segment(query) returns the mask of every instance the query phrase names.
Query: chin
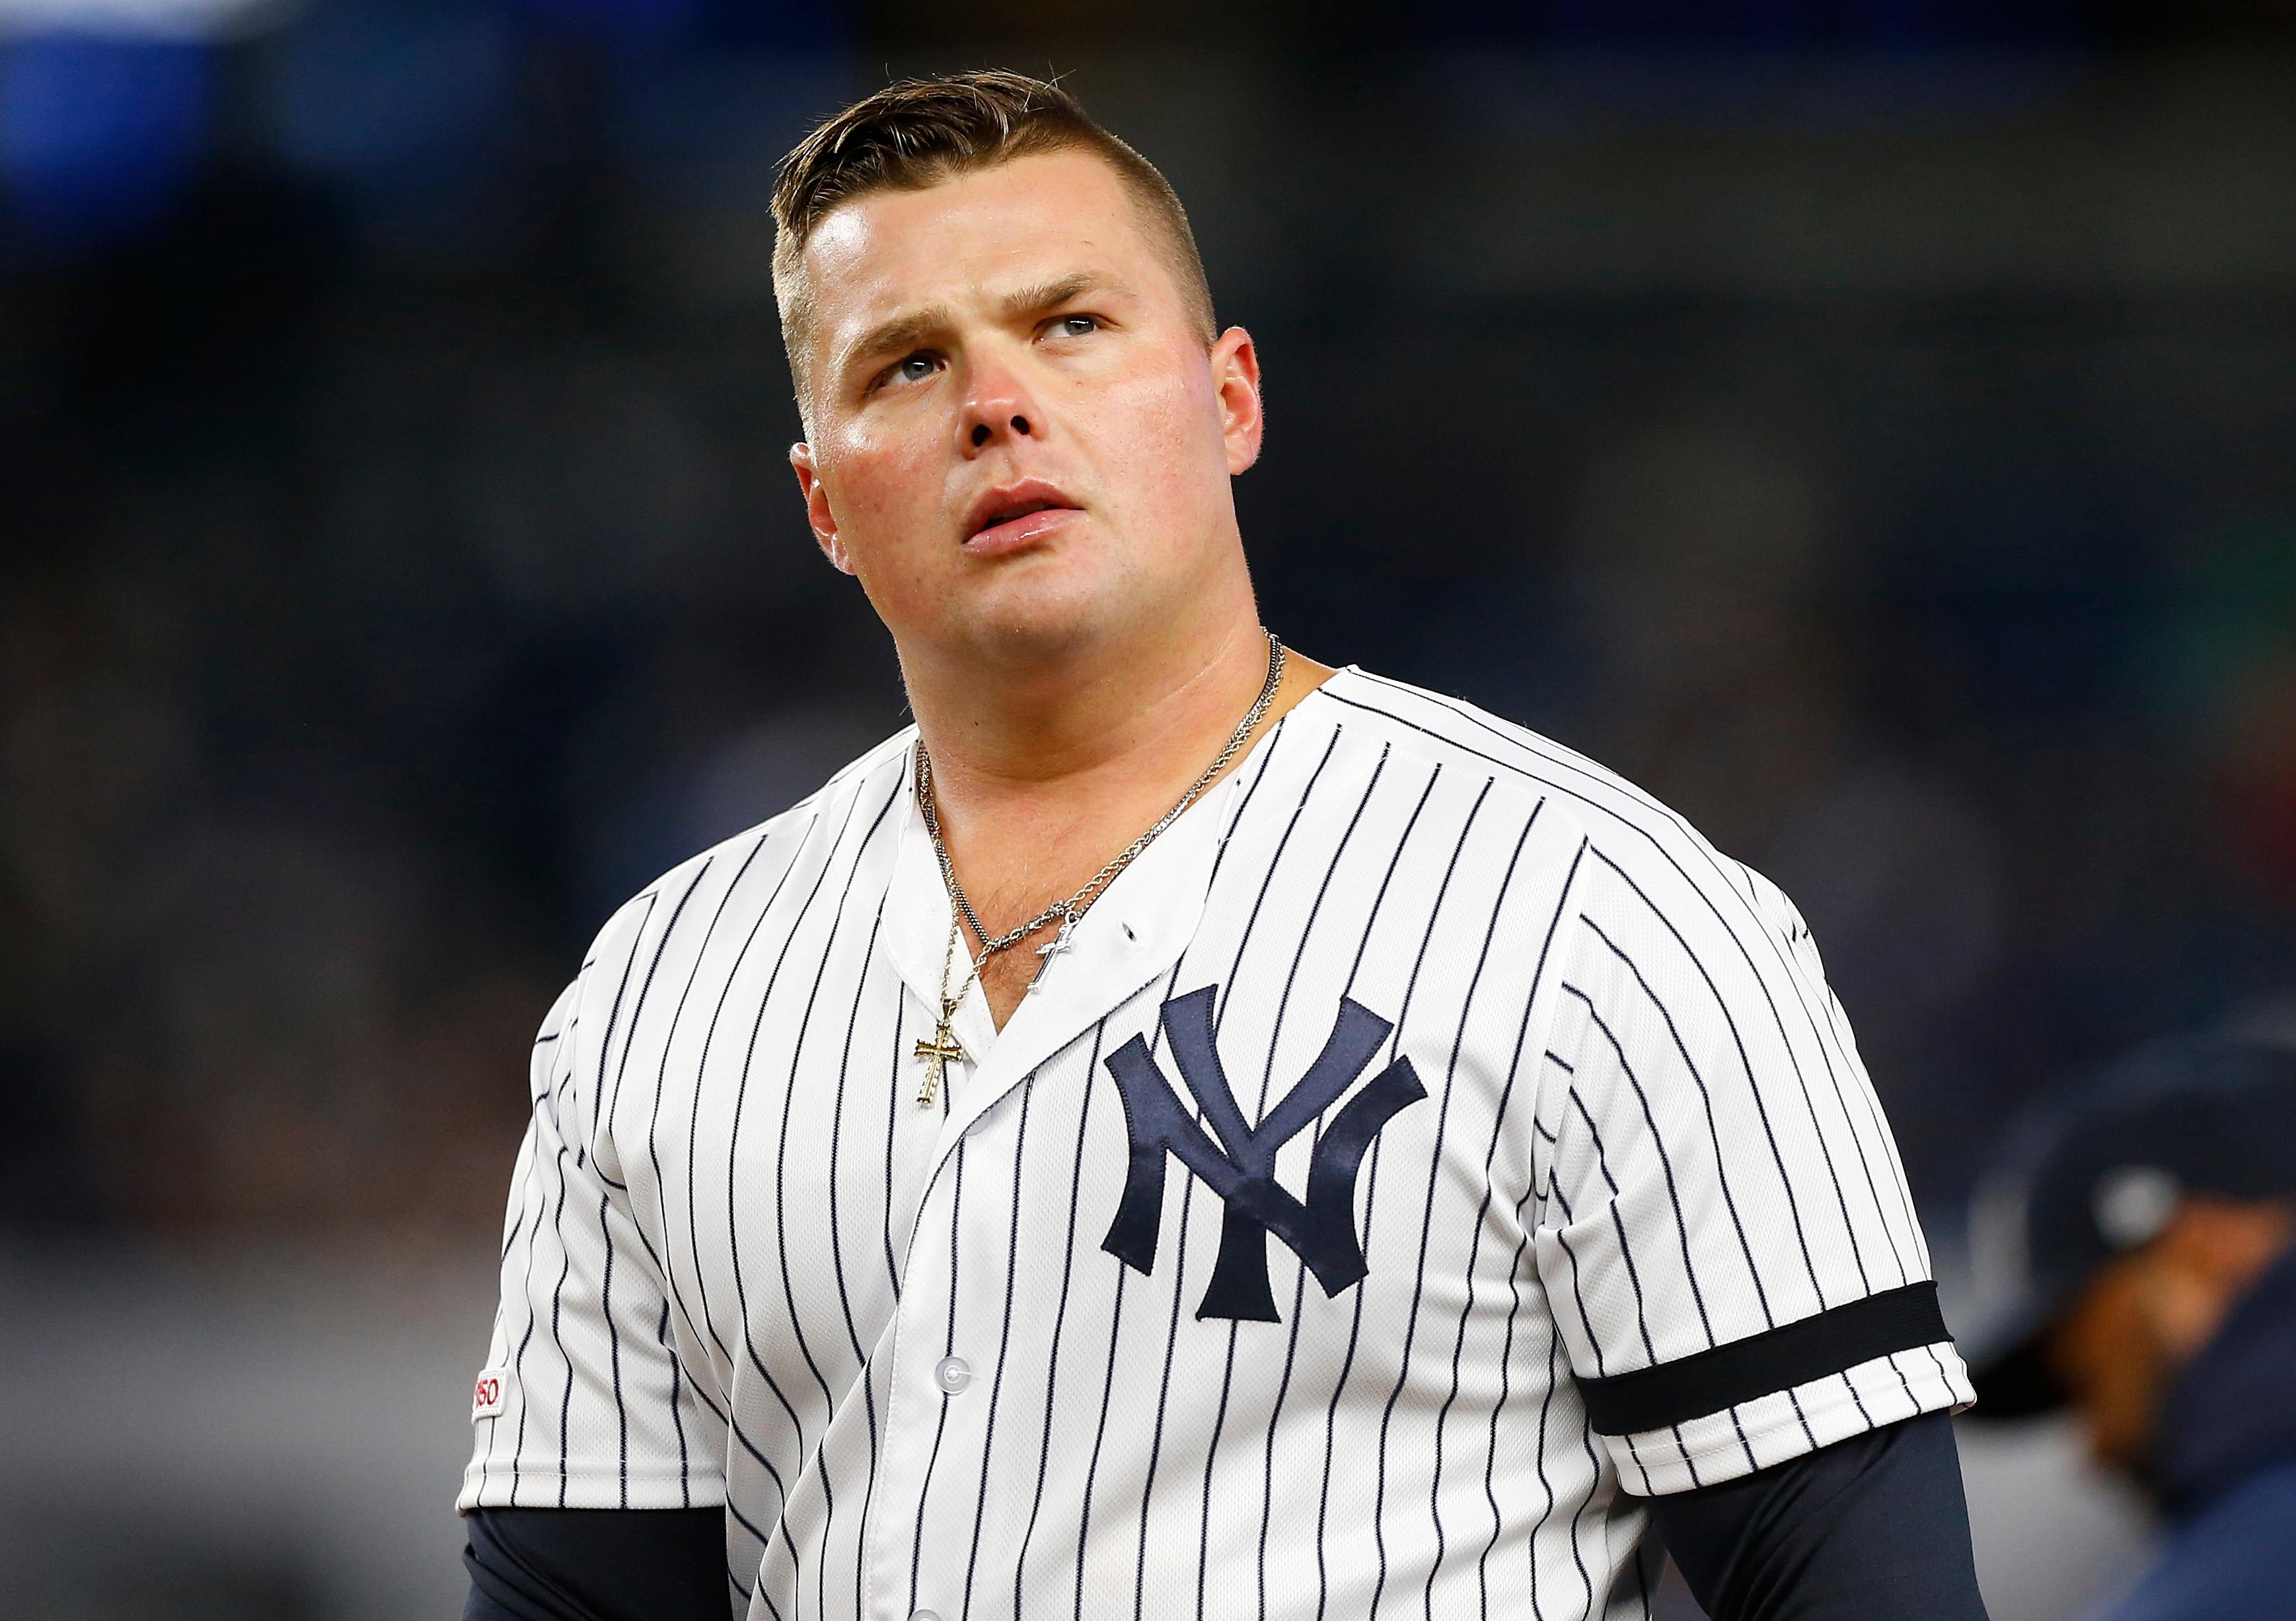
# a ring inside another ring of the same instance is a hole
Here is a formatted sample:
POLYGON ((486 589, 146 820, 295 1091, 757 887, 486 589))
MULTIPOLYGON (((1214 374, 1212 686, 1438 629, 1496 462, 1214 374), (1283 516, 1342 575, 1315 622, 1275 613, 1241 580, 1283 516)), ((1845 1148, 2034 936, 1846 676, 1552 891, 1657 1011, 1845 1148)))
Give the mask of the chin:
POLYGON ((1123 622, 1119 596, 1105 581, 1083 578, 1066 569, 1046 569, 1032 578, 1018 577, 1020 571, 997 580, 950 618, 961 621, 959 637, 992 660, 1029 662, 1056 658, 1099 639, 1123 622))

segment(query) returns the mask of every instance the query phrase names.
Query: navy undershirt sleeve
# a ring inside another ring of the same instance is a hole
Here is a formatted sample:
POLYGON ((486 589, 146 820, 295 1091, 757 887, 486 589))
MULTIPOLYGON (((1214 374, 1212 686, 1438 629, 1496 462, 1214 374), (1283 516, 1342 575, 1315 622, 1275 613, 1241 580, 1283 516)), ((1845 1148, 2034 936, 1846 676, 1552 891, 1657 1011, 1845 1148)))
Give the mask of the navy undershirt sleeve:
POLYGON ((729 1621, 733 1596, 726 1568, 724 1512, 711 1509, 651 1510, 523 1509, 480 1509, 468 1515, 464 1560, 472 1581, 463 1621, 729 1621))
POLYGON ((1732 1481, 1647 1500, 1652 1521, 1695 1597, 1713 1621, 1815 1621, 1854 1616, 1859 1621, 1986 1621, 1977 1586, 1957 1453, 1948 1415, 1934 1412, 1860 1435, 1732 1481))

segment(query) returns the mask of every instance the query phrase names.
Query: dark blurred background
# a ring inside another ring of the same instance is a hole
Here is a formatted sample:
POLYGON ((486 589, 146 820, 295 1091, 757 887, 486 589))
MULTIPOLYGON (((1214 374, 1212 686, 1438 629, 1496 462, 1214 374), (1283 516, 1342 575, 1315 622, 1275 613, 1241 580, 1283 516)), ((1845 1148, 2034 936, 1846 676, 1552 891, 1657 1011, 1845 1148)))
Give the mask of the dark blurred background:
MULTIPOLYGON (((40 1617, 451 1614, 464 1379, 481 1358, 529 1031, 611 906, 684 854, 779 810, 905 717, 889 644, 856 590, 814 553, 783 454, 797 431, 768 282, 772 165, 811 120, 899 71, 989 63, 1050 70, 1168 171, 1190 207, 1224 316, 1254 330, 1268 372, 1268 452, 1238 489, 1268 623, 1306 652, 1467 695, 1625 771, 1796 896, 1826 954, 1950 1276, 1975 1162, 2018 1102, 2145 1037, 2270 1005, 2296 975, 2296 12, 2259 4, 1237 4, 707 0, 0 0, 0 1579, 40 1617)), ((2048 1436, 1969 1449, 1997 1621, 2041 1621, 2101 1584, 2136 1522, 2048 1436)))

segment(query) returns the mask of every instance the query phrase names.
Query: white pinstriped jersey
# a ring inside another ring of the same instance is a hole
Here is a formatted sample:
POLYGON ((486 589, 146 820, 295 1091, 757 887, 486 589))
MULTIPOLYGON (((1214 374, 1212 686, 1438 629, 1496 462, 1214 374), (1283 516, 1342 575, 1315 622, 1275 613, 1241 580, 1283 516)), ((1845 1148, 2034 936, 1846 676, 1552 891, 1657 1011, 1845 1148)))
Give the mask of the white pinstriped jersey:
POLYGON ((1626 1617, 1648 1613, 1641 1497, 1718 1482, 1971 1395, 1927 1286, 1928 1259, 1891 1142, 1808 933, 1784 896, 1611 774, 1474 708, 1348 668, 1308 698, 1105 892, 1000 1033, 974 988, 955 1025, 969 1059, 926 1108, 911 1049, 931 1030, 950 913, 911 790, 913 734, 894 737, 790 812, 676 868, 616 914, 541 1032, 463 1506, 725 1507, 729 1603, 755 1621, 999 1617, 1626 1617))

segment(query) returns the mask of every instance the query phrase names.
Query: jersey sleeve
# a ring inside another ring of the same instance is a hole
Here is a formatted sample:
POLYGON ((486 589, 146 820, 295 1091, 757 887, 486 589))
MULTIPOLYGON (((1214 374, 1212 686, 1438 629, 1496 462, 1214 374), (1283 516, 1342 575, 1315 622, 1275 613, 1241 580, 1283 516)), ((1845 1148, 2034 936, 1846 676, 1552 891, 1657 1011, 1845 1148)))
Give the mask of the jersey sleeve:
POLYGON ((594 1113, 620 962, 633 952, 643 922, 626 913, 607 927, 581 975, 551 1009, 535 1042, 529 1081, 532 1112, 513 1170, 501 1256, 500 1296, 487 1359, 473 1388, 474 1445, 456 1506, 652 1509, 706 1507, 724 1502, 724 1425, 678 1358, 668 1287, 611 1165, 594 1113))
POLYGON ((1630 1491, 1647 1495, 1690 1490, 1763 1469, 1876 1427, 1972 1401, 1966 1373, 1942 1322, 1922 1235, 1889 1130, 1803 921, 1775 886, 1689 835, 1675 842, 1626 834, 1584 846, 1557 923, 1555 981, 1542 1066, 1535 1257, 1590 1419, 1630 1491))

